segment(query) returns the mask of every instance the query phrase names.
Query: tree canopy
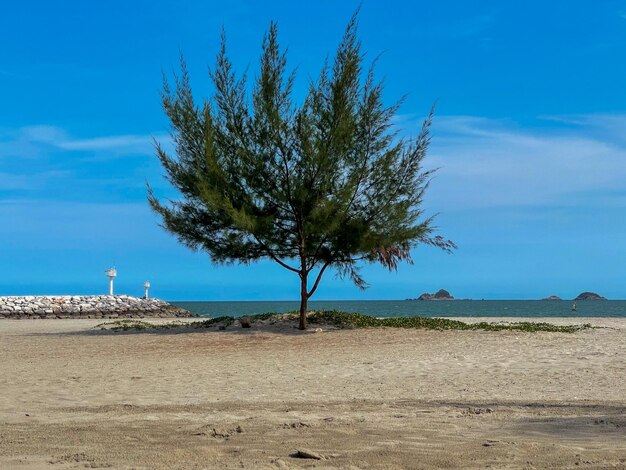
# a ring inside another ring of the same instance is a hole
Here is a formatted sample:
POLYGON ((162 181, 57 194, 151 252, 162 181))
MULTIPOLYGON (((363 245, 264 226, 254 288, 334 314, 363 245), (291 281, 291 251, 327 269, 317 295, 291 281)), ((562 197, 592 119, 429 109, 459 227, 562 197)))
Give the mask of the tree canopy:
POLYGON ((334 268, 340 276, 350 278, 360 289, 367 286, 359 271, 360 262, 378 263, 394 271, 400 262, 411 262, 411 249, 420 244, 434 245, 450 253, 455 244, 434 233, 433 218, 423 216, 422 200, 433 172, 421 170, 428 146, 432 109, 416 138, 401 138, 392 125, 400 104, 384 105, 383 84, 374 77, 374 64, 364 71, 364 56, 357 34, 356 13, 349 23, 331 65, 328 61, 299 104, 293 97, 295 73, 287 69, 287 53, 279 46, 277 24, 272 23, 263 40, 258 77, 249 85, 245 74, 237 75, 228 57, 224 33, 215 66, 209 72, 215 93, 198 103, 193 95, 185 62, 181 57, 181 70, 171 83, 164 77, 163 108, 171 123, 175 153, 173 157, 158 143, 155 150, 169 181, 180 194, 180 199, 162 203, 149 187, 148 203, 161 217, 163 226, 189 248, 206 251, 215 263, 250 263, 267 257, 300 277, 300 328, 305 328, 307 303, 328 268, 334 268))

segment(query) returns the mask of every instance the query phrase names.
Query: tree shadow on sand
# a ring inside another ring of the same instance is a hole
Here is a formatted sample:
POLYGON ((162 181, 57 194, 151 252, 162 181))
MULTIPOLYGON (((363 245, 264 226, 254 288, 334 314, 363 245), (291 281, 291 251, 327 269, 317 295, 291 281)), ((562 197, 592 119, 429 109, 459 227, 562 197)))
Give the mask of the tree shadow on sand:
POLYGON ((302 336, 335 330, 333 327, 312 325, 306 330, 298 330, 296 321, 290 322, 286 321, 273 323, 254 322, 247 328, 242 327, 239 320, 231 322, 217 322, 206 325, 206 320, 178 322, 156 323, 140 320, 123 320, 121 321, 106 321, 93 327, 76 331, 44 333, 32 333, 28 336, 116 336, 139 335, 175 335, 196 334, 200 333, 209 334, 247 336, 259 334, 272 334, 302 336))

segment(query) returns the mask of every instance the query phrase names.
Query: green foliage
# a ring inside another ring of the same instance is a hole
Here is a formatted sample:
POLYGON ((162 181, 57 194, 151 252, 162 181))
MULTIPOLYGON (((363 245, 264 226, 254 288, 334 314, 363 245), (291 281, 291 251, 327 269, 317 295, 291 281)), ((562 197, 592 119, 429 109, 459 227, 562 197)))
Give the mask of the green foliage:
POLYGON ((333 311, 320 311, 312 313, 308 318, 310 323, 319 324, 329 324, 341 328, 391 327, 396 328, 410 328, 468 330, 478 330, 495 331, 506 330, 532 332, 542 331, 547 332, 561 332, 570 333, 591 327, 591 324, 559 326, 543 322, 487 323, 489 322, 469 323, 443 318, 417 317, 403 317, 379 318, 357 313, 350 313, 331 310, 333 311))
MULTIPOLYGON (((573 325, 565 325, 561 326, 543 322, 487 323, 489 322, 469 323, 444 318, 412 317, 379 318, 357 313, 351 313, 332 310, 312 312, 308 317, 310 323, 324 326, 328 325, 343 329, 354 328, 374 328, 379 327, 425 329, 452 330, 518 331, 527 332, 550 332, 571 333, 585 329, 591 328, 591 324, 573 325)), ((235 322, 235 318, 231 316, 222 316, 201 321, 187 322, 176 321, 167 323, 157 324, 135 320, 123 320, 106 323, 96 326, 101 328, 116 331, 183 328, 207 328, 220 325, 229 326, 235 322)), ((286 313, 264 313, 251 316, 252 322, 265 321, 272 323, 279 321, 292 321, 297 318, 298 312, 286 313)))
POLYGON ((300 104, 295 102, 291 94, 296 74, 288 71, 286 53, 279 45, 277 25, 272 23, 263 41, 259 72, 253 84, 248 87, 247 78, 236 74, 226 52, 225 37, 210 76, 214 91, 210 98, 197 102, 193 95, 185 62, 181 58, 181 71, 172 85, 164 80, 163 107, 171 123, 176 156, 170 156, 162 146, 157 145, 157 154, 171 184, 180 193, 181 199, 163 204, 149 188, 149 204, 162 218, 163 226, 189 248, 208 252, 215 263, 249 263, 266 257, 298 274, 302 282, 301 296, 304 303, 314 292, 326 268, 331 267, 363 289, 367 285, 357 270, 359 261, 379 263, 393 271, 401 261, 411 262, 410 249, 421 243, 433 245, 449 252, 456 247, 453 243, 433 233, 433 217, 424 217, 421 206, 432 172, 420 168, 428 147, 432 112, 426 119, 418 136, 413 139, 400 138, 392 125, 400 103, 388 106, 383 103, 383 85, 375 80, 373 65, 364 72, 364 56, 357 35, 356 14, 349 23, 331 66, 326 64, 300 104), (314 269, 316 277, 312 287, 307 286, 307 277, 314 269))
POLYGON ((102 330, 120 331, 137 330, 159 330, 177 328, 207 328, 219 325, 229 326, 236 320, 231 316, 222 316, 200 321, 185 322, 179 321, 174 321, 166 323, 154 323, 131 319, 126 319, 103 323, 96 326, 102 330))
POLYGON ((121 320, 117 320, 112 322, 106 322, 98 325, 94 328, 99 328, 102 330, 122 331, 133 330, 158 329, 167 329, 186 325, 184 322, 176 321, 170 322, 166 324, 156 324, 139 320, 129 319, 125 319, 121 320))
POLYGON ((268 313, 264 313, 256 314, 252 316, 251 317, 253 321, 260 320, 267 320, 273 317, 275 317, 279 315, 281 315, 274 312, 266 312, 268 313))
POLYGON ((194 328, 208 328, 217 325, 229 326, 233 324, 235 320, 233 316, 222 316, 218 317, 212 318, 198 322, 193 322, 192 324, 194 328))

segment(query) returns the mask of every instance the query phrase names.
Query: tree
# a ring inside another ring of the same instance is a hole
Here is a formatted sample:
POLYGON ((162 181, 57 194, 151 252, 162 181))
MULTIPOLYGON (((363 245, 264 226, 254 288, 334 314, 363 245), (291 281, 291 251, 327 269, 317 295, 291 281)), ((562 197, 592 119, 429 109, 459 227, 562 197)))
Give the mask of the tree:
POLYGON ((174 87, 164 77, 163 108, 171 123, 176 157, 170 156, 158 142, 155 148, 168 180, 183 198, 162 204, 148 185, 148 203, 161 216, 163 227, 192 249, 206 251, 215 263, 250 263, 267 257, 300 277, 300 329, 306 329, 307 304, 328 268, 334 268, 341 277, 348 277, 361 289, 367 285, 359 273, 359 261, 378 263, 393 271, 401 261, 411 262, 411 249, 422 242, 450 252, 456 247, 452 242, 434 234, 433 217, 423 218, 422 199, 433 171, 422 171, 421 164, 428 148, 432 109, 416 139, 400 138, 391 125, 400 104, 383 105, 383 84, 374 79, 374 63, 365 73, 355 14, 349 23, 332 65, 325 64, 317 81, 310 85, 301 105, 293 101, 294 72, 287 72, 286 52, 279 47, 277 25, 273 22, 263 40, 259 76, 249 88, 244 75, 238 78, 227 55, 224 32, 215 67, 209 71, 215 94, 198 105, 193 97, 185 61, 181 56, 181 73, 174 76, 174 87))

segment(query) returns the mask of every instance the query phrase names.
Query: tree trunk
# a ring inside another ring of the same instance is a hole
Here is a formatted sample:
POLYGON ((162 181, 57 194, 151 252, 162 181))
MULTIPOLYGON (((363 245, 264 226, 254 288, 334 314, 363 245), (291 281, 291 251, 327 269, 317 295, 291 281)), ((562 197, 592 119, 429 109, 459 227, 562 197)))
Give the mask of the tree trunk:
POLYGON ((306 318, 308 297, 307 288, 307 281, 308 273, 304 272, 300 272, 301 284, 301 301, 300 305, 299 330, 305 330, 307 326, 306 323, 306 318))

